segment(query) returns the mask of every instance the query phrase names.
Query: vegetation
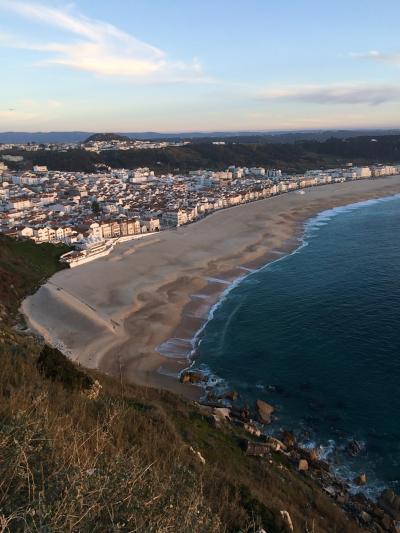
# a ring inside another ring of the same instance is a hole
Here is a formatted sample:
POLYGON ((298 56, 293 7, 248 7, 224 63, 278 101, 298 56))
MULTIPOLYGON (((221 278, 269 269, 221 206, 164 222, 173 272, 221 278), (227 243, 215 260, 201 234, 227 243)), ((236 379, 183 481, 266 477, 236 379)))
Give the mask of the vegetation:
POLYGON ((21 298, 36 288, 38 283, 57 269, 56 256, 62 251, 58 248, 46 249, 50 259, 45 259, 42 247, 6 240, 0 241, 1 289, 7 311, 0 324, 0 531, 99 532, 109 531, 138 532, 256 532, 261 526, 269 533, 287 531, 280 515, 281 509, 290 512, 296 531, 335 532, 357 532, 358 528, 312 480, 294 471, 283 456, 273 454, 267 459, 245 456, 240 445, 244 435, 228 424, 220 430, 210 425, 206 412, 201 408, 170 393, 126 384, 93 372, 88 372, 66 360, 62 354, 29 335, 19 333, 12 327, 21 298), (199 452, 205 460, 204 464, 194 452, 199 452))
POLYGON ((98 133, 96 134, 91 135, 83 142, 87 143, 92 142, 100 142, 121 141, 128 141, 132 140, 127 136, 113 133, 98 133))
POLYGON ((198 141, 182 147, 168 147, 164 149, 144 150, 109 151, 98 154, 79 149, 75 149, 65 152, 42 151, 34 152, 21 152, 15 149, 12 153, 23 155, 25 159, 22 166, 29 169, 34 165, 47 165, 50 170, 79 171, 94 171, 97 165, 104 165, 116 168, 132 168, 147 166, 165 172, 185 172, 200 168, 223 169, 232 164, 240 166, 263 166, 283 169, 288 172, 302 172, 311 168, 324 168, 341 165, 351 161, 359 164, 400 162, 400 135, 389 135, 375 138, 372 143, 371 137, 331 138, 322 141, 316 140, 304 140, 296 142, 277 142, 273 139, 262 137, 246 138, 235 141, 230 138, 225 140, 226 145, 215 145, 210 142, 198 141))
POLYGON ((48 278, 63 267, 58 261, 58 257, 69 250, 68 246, 60 245, 55 246, 48 244, 36 245, 32 240, 20 241, 0 235, 0 319, 11 315, 15 315, 21 300, 24 296, 33 292, 48 278))

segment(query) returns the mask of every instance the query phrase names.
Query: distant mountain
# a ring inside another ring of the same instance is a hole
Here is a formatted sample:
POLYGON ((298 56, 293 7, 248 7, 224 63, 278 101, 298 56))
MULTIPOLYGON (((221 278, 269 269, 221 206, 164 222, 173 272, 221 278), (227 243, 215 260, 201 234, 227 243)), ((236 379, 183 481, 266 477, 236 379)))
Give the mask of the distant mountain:
POLYGON ((100 142, 121 141, 131 141, 132 139, 126 135, 124 135, 113 133, 96 133, 92 135, 91 135, 85 140, 85 144, 91 142, 100 142))
MULTIPOLYGON (((365 129, 363 130, 301 130, 293 132, 276 131, 272 132, 263 131, 207 132, 192 132, 170 133, 148 132, 132 132, 111 134, 126 138, 142 140, 184 140, 201 141, 226 139, 232 142, 258 142, 281 143, 294 143, 300 141, 309 141, 313 140, 324 141, 330 138, 339 138, 339 139, 362 136, 400 135, 400 129, 365 129)), ((0 132, 0 143, 18 143, 23 144, 31 142, 40 143, 81 143, 87 141, 92 135, 110 135, 110 134, 76 131, 70 132, 0 132)))
POLYGON ((84 132, 74 131, 72 132, 6 132, 0 133, 0 143, 13 143, 24 144, 32 142, 37 143, 71 143, 82 142, 91 134, 88 132, 84 132))

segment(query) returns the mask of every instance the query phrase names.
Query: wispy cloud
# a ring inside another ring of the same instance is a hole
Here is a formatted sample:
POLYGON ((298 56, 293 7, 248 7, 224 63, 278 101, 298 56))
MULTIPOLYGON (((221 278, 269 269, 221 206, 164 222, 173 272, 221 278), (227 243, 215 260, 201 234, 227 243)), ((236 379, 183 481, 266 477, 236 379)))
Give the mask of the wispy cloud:
POLYGON ((384 53, 374 50, 364 53, 352 53, 351 56, 356 59, 368 60, 372 61, 400 66, 400 53, 384 53))
POLYGON ((68 8, 59 9, 40 4, 17 0, 0 0, 0 9, 10 11, 33 22, 43 23, 61 30, 67 35, 73 35, 74 39, 69 42, 47 42, 27 40, 15 35, 0 33, 0 45, 36 51, 45 55, 39 62, 40 65, 59 65, 104 76, 144 82, 189 82, 210 81, 204 74, 198 61, 194 59, 189 63, 169 59, 164 51, 144 42, 108 23, 89 18, 68 8))
POLYGON ((400 85, 371 85, 350 84, 346 85, 306 86, 300 86, 266 90, 259 95, 259 99, 275 101, 287 101, 304 102, 313 104, 338 105, 347 105, 364 104, 374 106, 386 103, 400 100, 400 85))

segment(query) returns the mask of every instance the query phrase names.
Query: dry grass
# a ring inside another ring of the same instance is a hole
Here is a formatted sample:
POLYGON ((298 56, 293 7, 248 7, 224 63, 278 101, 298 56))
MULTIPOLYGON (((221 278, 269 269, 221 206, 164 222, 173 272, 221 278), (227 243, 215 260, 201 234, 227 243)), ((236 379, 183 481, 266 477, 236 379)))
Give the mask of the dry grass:
POLYGON ((3 350, 2 363, 8 358, 1 380, 0 426, 0 487, 1 531, 213 531, 223 530, 217 516, 213 515, 205 501, 201 478, 181 459, 177 442, 177 454, 171 454, 169 445, 164 456, 158 449, 163 447, 159 439, 164 437, 173 443, 174 437, 162 417, 152 416, 153 423, 157 420, 158 432, 153 432, 147 444, 151 449, 144 451, 139 439, 135 445, 135 431, 150 431, 144 427, 144 417, 130 402, 101 395, 95 400, 91 400, 82 392, 70 393, 57 383, 42 382, 42 377, 20 353, 21 361, 17 361, 3 350), (17 375, 20 380, 10 388, 10 378, 17 375))

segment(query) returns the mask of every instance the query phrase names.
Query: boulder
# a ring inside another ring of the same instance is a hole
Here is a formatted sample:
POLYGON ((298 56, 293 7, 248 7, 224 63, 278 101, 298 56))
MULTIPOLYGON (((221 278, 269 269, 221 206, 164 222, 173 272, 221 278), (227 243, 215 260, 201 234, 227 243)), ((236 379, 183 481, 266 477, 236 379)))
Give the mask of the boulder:
POLYGON ((287 448, 284 443, 277 439, 273 437, 267 437, 266 441, 271 447, 274 451, 281 451, 285 452, 287 449, 287 448))
POLYGON ((298 469, 301 473, 302 472, 308 471, 309 465, 308 466, 308 461, 304 459, 300 459, 300 460, 298 464, 298 469))
POLYGON ((244 422, 251 422, 250 412, 247 406, 240 408, 236 406, 232 406, 231 409, 231 416, 240 420, 244 422))
POLYGON ((307 450, 307 452, 308 459, 311 463, 315 462, 318 462, 319 460, 319 456, 318 449, 314 448, 307 450))
POLYGON ((180 382, 183 383, 197 383, 206 382, 207 380, 207 376, 205 376, 202 372, 196 371, 185 371, 181 373, 180 378, 180 382))
POLYGON ((292 448, 296 446, 296 439, 293 433, 289 431, 284 431, 281 436, 281 440, 285 445, 288 448, 292 448))
POLYGON ((336 496, 336 498, 337 502, 341 505, 343 505, 347 503, 349 498, 347 494, 343 493, 341 493, 336 496))
POLYGON ((367 482, 367 477, 365 473, 361 473, 360 475, 356 477, 353 481, 359 486, 362 486, 366 484, 367 482))
POLYGON ((248 423, 243 423, 243 429, 248 433, 257 437, 259 437, 261 436, 261 432, 254 424, 248 423))
POLYGON ((233 402, 234 401, 236 401, 239 397, 239 393, 236 391, 228 391, 230 392, 226 392, 223 396, 223 398, 233 402))
POLYGON ((364 511, 362 511, 359 516, 362 523, 368 524, 372 522, 372 518, 371 515, 364 511))
POLYGON ((219 419, 213 414, 210 414, 212 415, 207 416, 207 420, 211 427, 218 429, 221 427, 221 423, 219 419))
POLYGON ((381 494, 378 500, 378 505, 395 520, 400 520, 400 497, 391 490, 386 488, 381 494))
POLYGON ((216 418, 218 420, 221 422, 231 421, 230 420, 230 410, 227 408, 220 407, 218 408, 214 408, 213 410, 213 414, 216 418))
MULTIPOLYGON (((335 497, 336 495, 336 491, 334 487, 332 486, 326 486, 322 488, 324 489, 324 491, 332 497, 335 497)), ((339 502, 339 497, 337 499, 339 502)))
POLYGON ((257 400, 256 403, 257 412, 260 422, 264 424, 270 424, 272 420, 271 419, 271 415, 272 415, 274 411, 274 407, 267 403, 261 400, 257 400))
POLYGON ((381 522, 381 523, 383 527, 386 531, 388 531, 392 528, 393 524, 393 521, 391 517, 386 514, 382 517, 381 522))
POLYGON ((362 452, 363 448, 362 444, 355 440, 351 440, 346 447, 346 452, 352 457, 358 456, 361 452, 362 452))
POLYGON ((382 509, 376 506, 373 506, 371 510, 372 514, 377 518, 381 519, 383 518, 385 513, 384 512, 382 509))

